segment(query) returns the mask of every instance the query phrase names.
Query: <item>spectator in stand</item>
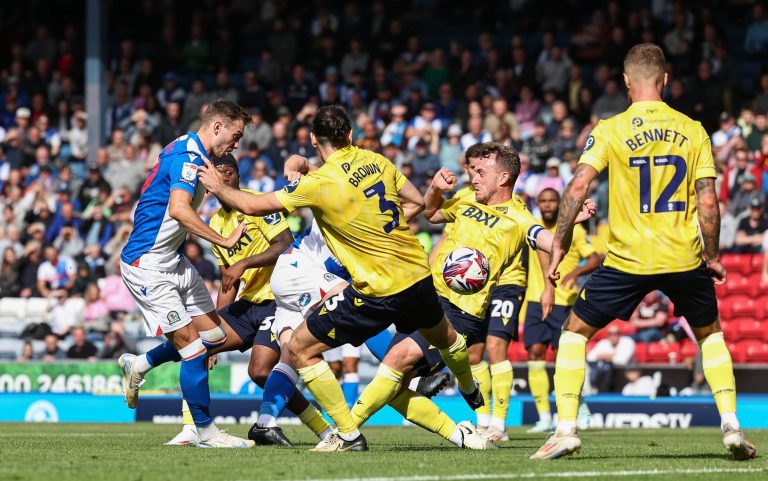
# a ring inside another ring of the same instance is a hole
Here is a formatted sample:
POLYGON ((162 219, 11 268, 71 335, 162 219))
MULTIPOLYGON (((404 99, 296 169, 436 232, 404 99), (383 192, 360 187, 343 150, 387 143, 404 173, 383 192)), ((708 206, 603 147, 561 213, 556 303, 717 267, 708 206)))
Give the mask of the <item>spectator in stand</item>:
POLYGON ((442 140, 439 149, 439 158, 441 167, 446 167, 452 170, 457 176, 461 176, 461 160, 463 155, 463 151, 460 140, 462 135, 461 127, 457 124, 452 124, 447 128, 446 138, 442 140))
POLYGON ((37 290, 42 297, 49 297, 56 291, 61 289, 68 290, 74 285, 76 274, 76 266, 73 260, 68 257, 59 256, 58 250, 53 245, 47 245, 44 250, 44 257, 45 261, 40 265, 37 271, 37 290))
POLYGON ((32 342, 29 340, 25 340, 23 345, 22 350, 19 356, 16 360, 17 363, 24 363, 35 359, 35 354, 33 348, 32 342))
POLYGON ((261 160, 257 160, 253 167, 251 177, 247 184, 247 188, 258 192, 267 193, 275 191, 275 180, 269 176, 267 164, 261 160))
POLYGON ((80 256, 83 250, 85 244, 80 236, 78 229, 74 227, 72 223, 66 223, 60 229, 59 234, 53 242, 53 247, 56 248, 62 258, 68 258, 72 259, 80 256))
POLYGON ((750 153, 756 153, 761 151, 763 138, 768 134, 768 115, 764 112, 758 112, 755 116, 753 127, 751 131, 746 138, 747 148, 750 153))
POLYGON ((113 189, 126 188, 131 192, 135 192, 140 186, 146 178, 147 173, 144 164, 138 157, 138 152, 135 146, 129 144, 125 147, 123 159, 113 160, 107 168, 104 177, 113 189))
POLYGON ((124 155, 127 145, 125 141, 125 133, 123 129, 118 127, 113 130, 110 137, 110 142, 106 148, 107 152, 108 162, 110 163, 118 161, 124 158, 124 155))
POLYGON ((710 133, 717 126, 718 113, 723 111, 723 88, 721 82, 713 75, 711 62, 703 61, 699 65, 697 71, 697 76, 692 79, 687 86, 687 90, 690 98, 694 99, 693 109, 694 117, 702 122, 703 127, 710 133))
POLYGON ((399 148, 403 148, 406 143, 406 137, 407 123, 406 118, 407 108, 402 105, 396 105, 391 108, 391 120, 387 126, 384 129, 381 136, 381 141, 382 145, 394 144, 399 148))
POLYGON ((66 226, 80 228, 81 220, 75 211, 74 206, 69 202, 62 204, 58 212, 54 217, 52 222, 47 231, 46 238, 47 243, 53 242, 59 235, 61 230, 66 226))
POLYGON ((415 186, 420 187, 427 179, 431 179, 440 168, 440 159, 434 152, 430 145, 426 140, 419 138, 413 151, 410 151, 406 158, 408 162, 412 165, 413 172, 411 180, 415 186))
POLYGON ((189 241, 184 244, 184 254, 203 279, 210 282, 214 281, 217 277, 217 271, 213 263, 204 257, 202 247, 195 241, 189 241))
POLYGON ((111 359, 116 360, 124 353, 129 352, 123 336, 118 330, 110 329, 104 336, 102 352, 99 356, 100 359, 111 359))
POLYGON ((764 234, 768 229, 768 219, 764 216, 763 203, 759 198, 755 197, 749 203, 749 214, 739 222, 736 238, 734 243, 733 252, 738 253, 748 253, 753 254, 760 253, 762 248, 764 234))
POLYGON ((249 146, 252 144, 256 144, 259 149, 263 151, 269 147, 272 136, 272 128, 264 121, 261 108, 255 107, 250 109, 251 118, 251 122, 245 127, 242 139, 240 140, 241 145, 249 146))
POLYGON ((468 131, 461 138, 461 145, 464 152, 470 147, 478 143, 482 143, 491 142, 493 139, 490 133, 483 128, 483 119, 479 116, 471 116, 467 123, 468 131))
POLYGON ((540 101, 534 97, 533 87, 527 85, 522 85, 520 92, 520 97, 515 108, 515 113, 520 125, 520 134, 522 139, 526 140, 533 135, 534 125, 539 113, 541 105, 540 101))
POLYGON ((21 286, 20 297, 26 298, 33 297, 37 297, 41 295, 37 288, 38 270, 42 263, 42 250, 41 243, 36 240, 31 240, 26 244, 23 256, 20 261, 19 267, 21 286))
POLYGON ((282 177, 283 173, 283 167, 285 159, 289 156, 294 149, 293 143, 289 140, 287 127, 285 123, 281 122, 275 122, 272 127, 272 139, 269 148, 265 153, 271 161, 275 177, 282 177))
POLYGON ((669 319, 669 306, 661 297, 658 291, 650 291, 642 300, 630 317, 629 322, 637 331, 632 335, 633 341, 646 343, 659 341, 663 339, 665 334, 664 329, 669 319))
MULTIPOLYGON (((747 150, 742 147, 736 147, 730 158, 729 167, 724 171, 720 188, 720 200, 733 202, 738 195, 745 178, 747 175, 752 177, 756 187, 759 191, 759 187, 758 179, 762 181, 762 170, 760 166, 751 164, 747 150)), ((734 211, 734 215, 739 215, 747 204, 738 207, 742 210, 734 211)))
MULTIPOLYGON (((115 319, 119 316, 134 311, 136 306, 133 298, 122 280, 120 273, 120 262, 119 253, 112 264, 114 270, 112 274, 104 278, 101 288, 101 294, 108 308, 111 317, 115 319)), ((130 228, 127 232, 130 233, 130 228)))
POLYGON ((71 334, 73 342, 72 346, 68 350, 66 354, 66 359, 72 359, 87 360, 91 362, 95 361, 98 353, 98 350, 94 344, 87 340, 85 329, 80 326, 71 329, 71 334))
POLYGON ((520 127, 516 115, 508 110, 508 106, 507 101, 503 98, 497 98, 492 101, 491 108, 491 112, 485 116, 483 126, 486 131, 490 133, 493 140, 497 142, 500 140, 500 130, 501 124, 507 124, 513 138, 520 138, 520 127))
POLYGON ((536 189, 537 194, 546 189, 553 189, 560 193, 562 192, 565 186, 565 182, 560 175, 560 167, 561 161, 556 157, 551 157, 546 162, 546 169, 545 174, 539 177, 538 183, 536 189))
POLYGON ((768 19, 765 15, 764 6, 760 3, 756 3, 752 8, 752 21, 747 29, 744 41, 744 50, 750 55, 758 58, 765 59, 765 50, 768 45, 768 19))
POLYGON ((719 130, 712 134, 711 141, 713 148, 716 152, 727 144, 731 140, 738 137, 742 137, 742 131, 731 114, 727 112, 721 112, 719 119, 720 119, 719 130))
POLYGON ((568 80, 569 70, 572 64, 570 59, 565 55, 562 46, 554 45, 550 50, 549 58, 539 65, 537 73, 537 78, 541 86, 541 90, 552 90, 560 94, 564 93, 568 80))
POLYGON ((44 348, 42 352, 36 354, 35 358, 44 362, 52 362, 58 360, 66 359, 66 353, 59 347, 59 338, 56 334, 50 333, 45 336, 43 340, 44 342, 44 348))
POLYGON ((625 369, 625 377, 627 381, 621 392, 622 396, 631 396, 654 397, 657 392, 657 386, 652 376, 642 375, 642 371, 638 366, 630 365, 625 369))
POLYGON ((9 297, 18 297, 22 291, 21 274, 21 259, 18 258, 15 249, 9 246, 2 250, 2 262, 0 265, 0 298, 9 297))
POLYGON ((630 337, 621 335, 618 326, 610 326, 608 329, 607 338, 599 341, 589 352, 586 359, 590 367, 590 381, 592 386, 598 389, 599 392, 610 392, 613 384, 612 378, 614 367, 621 367, 625 366, 633 360, 635 353, 635 343, 630 337))
POLYGON ((181 103, 175 99, 167 102, 165 109, 165 116, 159 125, 154 131, 152 135, 153 140, 164 146, 185 133, 186 129, 181 120, 181 103))
POLYGON ((110 316, 110 312, 108 307, 101 295, 101 291, 96 283, 91 282, 86 287, 84 295, 85 305, 85 310, 83 316, 84 325, 91 331, 104 332, 108 331, 110 316))
POLYGON ((729 252, 735 241, 738 225, 738 220, 730 211, 728 207, 728 201, 719 201, 719 207, 721 219, 720 240, 720 249, 724 252, 729 252))
POLYGON ((611 117, 626 110, 628 103, 625 95, 619 91, 617 81, 611 79, 606 83, 604 93, 597 98, 593 106, 592 113, 602 119, 606 119, 611 117))
POLYGON ((546 135, 547 126, 542 120, 537 120, 534 125, 532 136, 524 142, 522 151, 528 156, 530 164, 531 173, 538 174, 544 173, 546 166, 546 161, 552 156, 553 152, 552 147, 546 135))
POLYGON ((186 93, 182 87, 179 84, 177 76, 173 72, 169 72, 164 75, 162 87, 157 91, 156 98, 160 107, 165 109, 168 103, 173 101, 183 103, 185 98, 186 93))
POLYGON ((87 154, 88 139, 87 126, 87 114, 83 111, 77 111, 73 117, 74 120, 72 128, 66 133, 71 155, 73 161, 81 163, 85 161, 87 154))
POLYGON ((739 218, 749 209, 753 202, 762 202, 762 193, 757 190, 756 185, 756 179, 751 173, 747 172, 741 176, 741 183, 738 190, 730 202, 730 208, 731 212, 735 217, 739 218))
POLYGON ((99 204, 95 204, 83 213, 83 221, 80 227, 80 233, 85 245, 97 245, 102 249, 105 245, 111 239, 114 232, 114 226, 104 214, 104 207, 99 204))
POLYGON ((380 153, 382 152, 382 146, 376 126, 374 122, 368 119, 363 126, 362 133, 362 137, 357 139, 354 144, 358 147, 380 153))

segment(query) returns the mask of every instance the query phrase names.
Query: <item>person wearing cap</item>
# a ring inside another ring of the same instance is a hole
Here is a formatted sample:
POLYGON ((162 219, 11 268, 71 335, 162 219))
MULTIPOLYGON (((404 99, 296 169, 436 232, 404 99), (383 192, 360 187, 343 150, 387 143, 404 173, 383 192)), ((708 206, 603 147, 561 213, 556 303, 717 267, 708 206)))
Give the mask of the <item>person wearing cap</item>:
POLYGON ((443 129, 443 122, 438 118, 436 118, 436 112, 434 103, 430 102, 425 102, 422 107, 419 114, 413 118, 409 126, 414 131, 409 135, 421 135, 427 132, 436 134, 440 134, 443 129))
POLYGON ((736 238, 734 245, 733 251, 737 253, 760 253, 762 248, 764 234, 768 229, 768 219, 764 216, 763 201, 758 197, 753 197, 749 203, 749 214, 739 222, 736 238))
POLYGON ((163 78, 163 84, 156 94, 156 98, 161 108, 165 109, 169 101, 177 101, 183 104, 186 94, 186 93, 182 87, 178 83, 178 79, 175 73, 171 72, 167 72, 163 78))
POLYGON ((716 151, 723 147, 732 139, 736 137, 740 137, 742 134, 741 128, 737 124, 732 115, 729 112, 725 111, 719 115, 719 129, 712 135, 711 140, 713 149, 716 151))
POLYGON ((461 127, 457 124, 453 124, 448 127, 445 138, 441 140, 439 151, 439 158, 441 167, 446 167, 452 170, 456 176, 460 176, 462 172, 461 166, 463 151, 460 140, 463 133, 461 127))
POLYGON ((413 150, 408 153, 407 158, 413 166, 413 174, 410 179, 415 186, 422 186, 424 182, 433 176, 440 168, 440 161, 437 155, 430 148, 430 144, 424 138, 418 138, 413 150))
POLYGON ((763 196, 757 188, 757 182, 755 176, 748 172, 744 172, 739 179, 738 191, 732 198, 730 204, 730 210, 733 215, 738 217, 747 211, 749 208, 751 201, 756 198, 760 199, 763 196))
POLYGON ((31 112, 29 108, 25 107, 21 107, 16 110, 16 127, 23 131, 25 131, 30 126, 31 112))
POLYGON ((559 158, 555 157, 551 157, 545 162, 546 169, 543 175, 539 179, 537 186, 537 192, 540 192, 546 189, 552 189, 560 193, 562 193, 565 183, 564 179, 560 176, 560 168, 561 162, 559 158))

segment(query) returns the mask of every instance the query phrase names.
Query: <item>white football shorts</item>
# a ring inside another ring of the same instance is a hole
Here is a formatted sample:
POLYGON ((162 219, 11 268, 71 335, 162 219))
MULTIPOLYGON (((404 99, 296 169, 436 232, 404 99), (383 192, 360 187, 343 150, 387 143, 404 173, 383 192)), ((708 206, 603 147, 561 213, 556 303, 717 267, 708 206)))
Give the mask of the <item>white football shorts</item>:
POLYGON ((360 346, 356 347, 350 344, 344 344, 323 353, 323 357, 326 362, 341 362, 345 358, 360 358, 360 346))
POLYGON ((215 307, 203 280, 186 257, 182 257, 174 271, 156 271, 130 265, 121 261, 121 274, 123 281, 136 301, 144 318, 147 335, 157 336, 175 331, 191 323, 193 317, 198 316, 215 311, 215 307))
POLYGON ((321 302, 325 294, 335 287, 341 284, 346 284, 345 280, 327 271, 324 265, 318 262, 312 257, 298 249, 293 248, 280 255, 275 265, 270 281, 271 286, 277 305, 272 331, 279 340, 280 335, 285 329, 297 329, 315 306, 321 302))

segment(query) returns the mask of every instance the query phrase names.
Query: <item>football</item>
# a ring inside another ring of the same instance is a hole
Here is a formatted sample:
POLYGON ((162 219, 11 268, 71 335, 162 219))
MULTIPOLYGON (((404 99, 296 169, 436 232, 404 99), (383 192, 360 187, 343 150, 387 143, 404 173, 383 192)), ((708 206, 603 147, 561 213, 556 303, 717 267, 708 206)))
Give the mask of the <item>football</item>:
POLYGON ((464 247, 460 247, 451 252, 445 260, 442 272, 443 278, 447 286, 455 292, 462 294, 471 294, 480 291, 485 285, 488 279, 490 268, 488 260, 483 253, 473 248, 464 247))

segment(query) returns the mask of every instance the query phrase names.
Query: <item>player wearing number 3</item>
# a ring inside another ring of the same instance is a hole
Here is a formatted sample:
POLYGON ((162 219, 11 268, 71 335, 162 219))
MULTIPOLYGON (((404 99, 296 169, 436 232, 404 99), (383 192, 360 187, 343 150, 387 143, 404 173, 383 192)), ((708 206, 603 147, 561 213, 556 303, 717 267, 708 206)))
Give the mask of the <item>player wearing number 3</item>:
MULTIPOLYGON (((424 206, 423 199, 416 188, 383 156, 351 146, 351 123, 344 110, 334 105, 320 108, 313 119, 311 141, 324 163, 319 169, 286 186, 284 190, 258 197, 226 186, 218 172, 208 164, 200 169, 199 178, 207 188, 223 202, 248 215, 261 215, 304 207, 311 208, 331 252, 351 272, 352 284, 327 301, 296 330, 289 344, 291 359, 309 390, 335 423, 338 431, 329 436, 314 449, 322 451, 366 450, 367 444, 349 410, 340 387, 328 365, 322 358, 322 352, 347 343, 357 346, 394 323, 401 333, 418 331, 439 349, 446 364, 456 376, 460 390, 473 408, 483 403, 472 377, 464 339, 456 333, 443 315, 432 281, 426 255, 407 225, 407 220, 420 212, 424 206)), ((376 376, 367 389, 377 391, 388 403, 401 388, 404 374, 382 363, 376 376)))
POLYGON ((624 79, 632 104, 625 112, 598 123, 588 140, 573 178, 564 192, 560 206, 548 277, 553 282, 559 279, 558 268, 571 246, 574 223, 592 182, 602 170, 609 169, 609 235, 607 258, 582 289, 560 337, 554 381, 559 422, 554 434, 531 459, 551 459, 572 453, 580 448, 581 442, 576 433, 576 416, 585 370, 585 349, 588 339, 615 318, 626 320, 643 297, 651 290, 661 289, 675 304, 676 315, 685 316, 700 344, 705 376, 713 393, 720 414, 724 445, 738 460, 755 457, 755 447, 742 435, 736 415, 736 395, 732 361, 720 327, 714 284, 725 283, 726 273, 719 259, 719 235, 720 221, 715 185, 716 176, 709 139, 701 124, 674 110, 660 100, 666 78, 664 52, 656 45, 648 43, 634 46, 624 59, 624 79))

